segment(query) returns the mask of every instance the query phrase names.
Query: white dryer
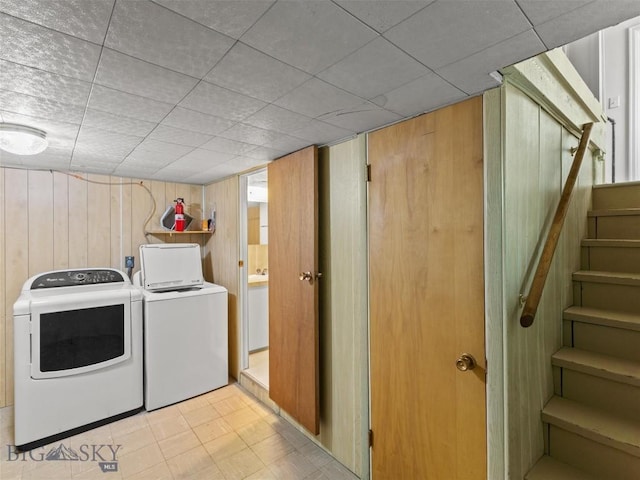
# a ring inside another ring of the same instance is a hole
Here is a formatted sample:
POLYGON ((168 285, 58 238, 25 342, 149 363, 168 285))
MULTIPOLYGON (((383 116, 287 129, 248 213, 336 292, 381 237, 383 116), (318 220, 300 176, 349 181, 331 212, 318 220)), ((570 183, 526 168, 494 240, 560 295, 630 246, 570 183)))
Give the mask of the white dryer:
POLYGON ((140 260, 141 270, 134 277, 134 283, 143 287, 144 303, 144 320, 145 376, 144 385, 145 409, 149 411, 184 400, 228 384, 228 291, 223 287, 203 280, 200 246, 196 244, 152 244, 140 246, 140 260))
POLYGON ((106 268, 54 271, 37 275, 27 280, 18 299, 14 305, 14 388, 15 444, 19 450, 28 450, 140 411, 143 403, 142 379, 143 369, 142 330, 142 294, 121 271, 106 268))

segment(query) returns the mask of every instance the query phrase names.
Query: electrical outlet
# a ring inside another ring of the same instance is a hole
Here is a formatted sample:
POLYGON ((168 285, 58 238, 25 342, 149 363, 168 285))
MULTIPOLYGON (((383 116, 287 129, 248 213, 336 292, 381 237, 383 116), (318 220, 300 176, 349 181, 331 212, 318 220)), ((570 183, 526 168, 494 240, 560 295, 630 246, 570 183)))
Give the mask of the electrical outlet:
POLYGON ((134 260, 134 256, 125 256, 125 267, 128 268, 134 268, 134 264, 135 264, 134 260))

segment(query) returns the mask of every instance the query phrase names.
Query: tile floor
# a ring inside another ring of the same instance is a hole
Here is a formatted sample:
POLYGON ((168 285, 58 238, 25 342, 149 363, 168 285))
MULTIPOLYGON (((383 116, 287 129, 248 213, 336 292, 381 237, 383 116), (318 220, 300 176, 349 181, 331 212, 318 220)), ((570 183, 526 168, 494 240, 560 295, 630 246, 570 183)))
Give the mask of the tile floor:
POLYGON ((269 389, 269 350, 267 349, 248 354, 249 355, 249 368, 244 371, 246 373, 259 383, 267 390, 269 389))
POLYGON ((161 480, 165 479, 248 480, 354 480, 358 478, 289 423, 276 414, 237 384, 231 385, 153 412, 144 412, 38 449, 17 458, 10 446, 13 441, 13 407, 0 408, 0 439, 3 448, 0 454, 0 480, 63 480, 100 479, 104 480, 133 479, 161 480), (60 444, 79 453, 81 460, 40 460, 49 452, 60 444), (102 472, 98 462, 101 458, 108 461, 114 457, 109 448, 114 449, 121 445, 116 454, 118 472, 102 472), (98 449, 98 457, 92 454, 94 448, 98 449))

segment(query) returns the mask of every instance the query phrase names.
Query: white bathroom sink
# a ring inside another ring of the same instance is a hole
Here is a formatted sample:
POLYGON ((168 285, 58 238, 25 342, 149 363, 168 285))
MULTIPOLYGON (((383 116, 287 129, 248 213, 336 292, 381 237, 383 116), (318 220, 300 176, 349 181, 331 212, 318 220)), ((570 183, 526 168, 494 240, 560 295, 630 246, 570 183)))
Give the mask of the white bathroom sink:
POLYGON ((248 277, 248 281, 249 283, 260 282, 264 282, 268 281, 269 277, 268 275, 254 274, 250 274, 248 277))

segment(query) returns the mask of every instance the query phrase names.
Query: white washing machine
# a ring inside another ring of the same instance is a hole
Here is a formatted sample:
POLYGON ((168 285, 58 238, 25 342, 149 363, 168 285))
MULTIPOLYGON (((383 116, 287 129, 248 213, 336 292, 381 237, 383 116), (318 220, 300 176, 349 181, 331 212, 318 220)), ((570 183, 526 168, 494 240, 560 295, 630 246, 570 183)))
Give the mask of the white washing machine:
POLYGON ((204 393, 228 384, 228 291, 223 287, 203 280, 200 246, 196 244, 153 244, 140 246, 140 260, 141 270, 134 277, 134 283, 143 287, 144 310, 145 388, 145 409, 151 411, 204 393))
POLYGON ((34 276, 25 282, 20 296, 14 305, 14 380, 15 444, 19 450, 28 450, 140 411, 143 404, 142 295, 139 289, 133 286, 124 273, 112 268, 53 271, 34 276))

